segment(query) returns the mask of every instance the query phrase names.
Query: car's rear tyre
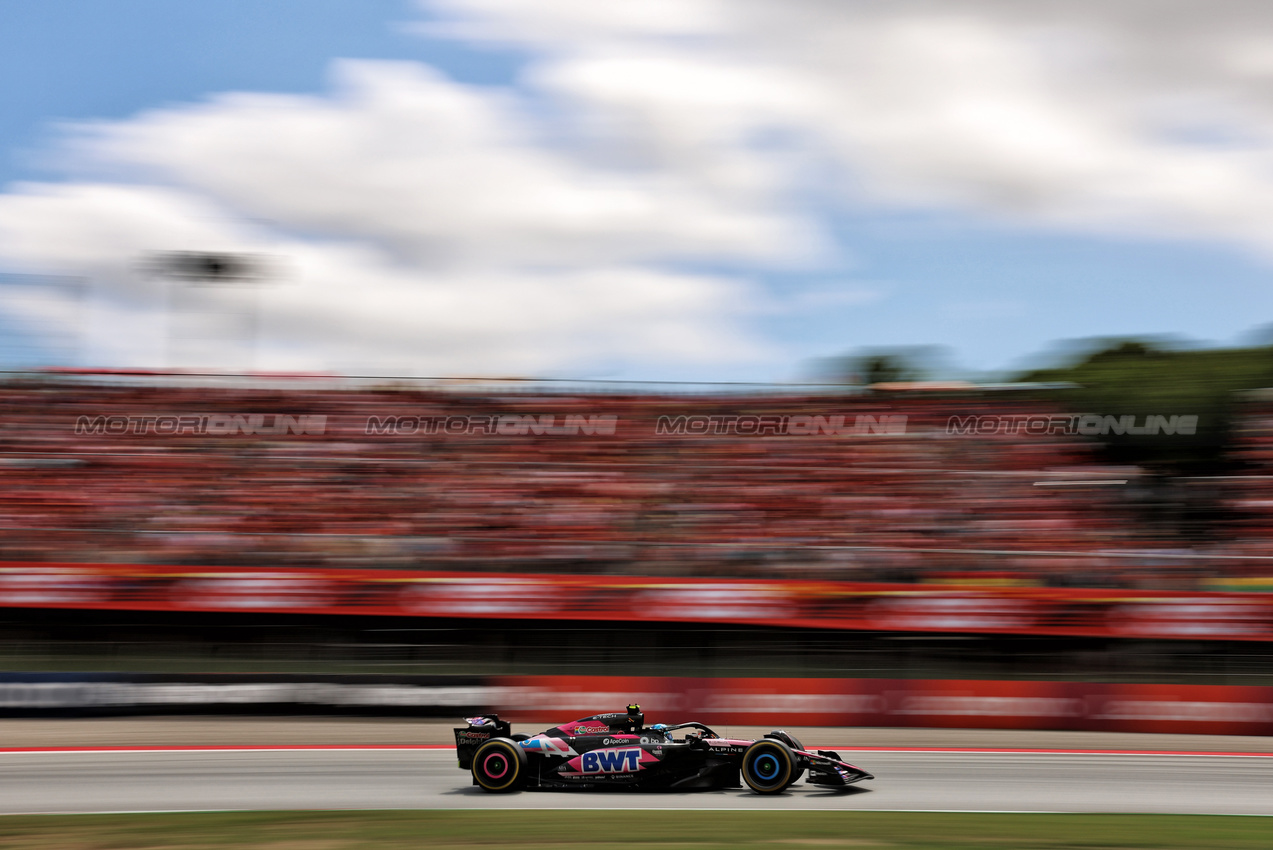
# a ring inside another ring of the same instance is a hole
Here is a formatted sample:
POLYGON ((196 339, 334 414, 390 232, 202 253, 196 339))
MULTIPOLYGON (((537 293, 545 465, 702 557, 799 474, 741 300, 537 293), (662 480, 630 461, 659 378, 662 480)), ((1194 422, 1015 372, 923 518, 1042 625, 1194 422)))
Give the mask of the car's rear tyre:
POLYGON ((761 794, 779 794, 795 781, 798 767, 797 758, 790 747, 782 741, 771 738, 765 738, 750 745, 743 755, 741 773, 746 784, 754 791, 761 794))
POLYGON ((501 793, 516 790, 524 784, 527 768, 527 757, 525 751, 512 740, 505 738, 495 738, 482 743, 474 753, 471 764, 472 775, 479 786, 488 792, 501 793))

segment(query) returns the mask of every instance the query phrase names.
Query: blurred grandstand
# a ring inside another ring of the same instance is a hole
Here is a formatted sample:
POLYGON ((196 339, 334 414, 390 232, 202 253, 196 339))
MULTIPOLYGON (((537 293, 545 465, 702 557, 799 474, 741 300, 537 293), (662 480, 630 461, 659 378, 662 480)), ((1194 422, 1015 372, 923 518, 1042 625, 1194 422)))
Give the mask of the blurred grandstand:
POLYGON ((1058 432, 951 433, 952 416, 1051 417, 1061 412, 1046 396, 962 385, 868 392, 846 386, 726 387, 599 385, 573 383, 207 376, 135 373, 12 373, 0 388, 0 559, 12 562, 96 563, 529 572, 1174 589, 1211 588, 1273 575, 1265 557, 1273 517, 1273 402, 1254 394, 1246 403, 1233 453, 1249 474, 1173 481, 1165 498, 1161 481, 1142 468, 1108 465, 1088 436, 1058 432), (1172 500, 1206 490, 1207 515, 1171 510, 1172 500), (561 428, 561 422, 610 422, 607 428, 561 428), (713 423, 694 434, 684 422, 713 423))

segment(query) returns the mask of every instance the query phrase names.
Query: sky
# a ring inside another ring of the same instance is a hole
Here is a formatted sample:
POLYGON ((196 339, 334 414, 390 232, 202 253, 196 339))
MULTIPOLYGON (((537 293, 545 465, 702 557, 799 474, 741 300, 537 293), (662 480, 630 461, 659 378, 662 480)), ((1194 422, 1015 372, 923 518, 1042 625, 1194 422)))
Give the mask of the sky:
POLYGON ((0 2, 0 365, 708 381, 800 381, 829 358, 872 349, 939 345, 947 373, 995 377, 1057 357, 1061 341, 1147 335, 1218 346, 1267 337, 1273 303, 1273 6, 1254 0, 872 2, 868 0, 426 0, 222 0, 187 4, 161 0, 0 2), (174 252, 214 252, 247 256, 259 273, 253 281, 213 286, 156 273, 154 259, 174 252))

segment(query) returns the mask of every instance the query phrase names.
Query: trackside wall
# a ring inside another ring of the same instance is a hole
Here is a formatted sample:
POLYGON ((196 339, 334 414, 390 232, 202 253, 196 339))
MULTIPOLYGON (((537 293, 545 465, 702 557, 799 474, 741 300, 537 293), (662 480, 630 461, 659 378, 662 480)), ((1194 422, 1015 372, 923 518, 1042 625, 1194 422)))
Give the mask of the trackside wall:
POLYGON ((495 679, 495 709, 517 721, 549 722, 639 701, 649 716, 692 717, 718 725, 858 726, 1060 730, 1231 735, 1273 735, 1273 687, 1094 683, 1070 682, 796 678, 709 678, 598 676, 526 676, 495 679))

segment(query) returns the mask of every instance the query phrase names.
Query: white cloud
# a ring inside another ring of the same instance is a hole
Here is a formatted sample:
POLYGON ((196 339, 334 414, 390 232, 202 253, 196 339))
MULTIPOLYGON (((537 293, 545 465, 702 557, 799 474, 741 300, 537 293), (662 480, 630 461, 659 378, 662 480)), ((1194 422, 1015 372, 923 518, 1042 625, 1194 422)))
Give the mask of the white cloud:
POLYGON ((981 0, 967 3, 737 0, 724 8, 713 0, 681 2, 668 33, 602 4, 517 0, 449 0, 428 6, 460 19, 465 30, 542 51, 532 79, 606 117, 619 132, 644 138, 652 151, 673 150, 681 167, 699 162, 707 180, 720 163, 747 162, 752 175, 774 168, 773 155, 748 144, 758 132, 786 130, 805 164, 820 175, 819 155, 840 170, 829 191, 843 202, 962 209, 1044 226, 1230 240, 1267 253, 1265 234, 1273 224, 1273 63, 1273 7, 1257 2, 1020 2, 981 0))
POLYGON ((796 244, 807 244, 792 218, 768 209, 761 198, 709 193, 671 173, 632 173, 594 167, 544 143, 533 118, 513 96, 459 86, 417 63, 343 62, 335 65, 336 89, 331 97, 240 94, 222 96, 207 104, 155 112, 128 122, 83 128, 79 148, 91 159, 145 170, 159 179, 204 192, 236 210, 298 228, 383 243, 420 265, 502 266, 528 264, 568 267, 587 263, 730 257, 753 260, 786 256, 796 244))
MULTIPOLYGON (((55 268, 96 280, 86 306, 65 303, 65 317, 89 319, 85 343, 98 363, 206 367, 247 365, 249 343, 259 350, 251 358, 258 368, 406 371, 419 374, 533 374, 613 362, 730 362, 763 356, 763 347, 736 328, 734 300, 748 291, 739 281, 616 265, 559 270, 465 268, 433 272, 395 261, 391 254, 365 243, 288 239, 246 226, 199 199, 166 189, 120 186, 32 187, 0 197, 0 253, 33 268, 55 268), (143 273, 144 257, 151 250, 232 250, 282 258, 283 274, 260 287, 228 286, 217 297, 195 294, 204 285, 158 280, 143 273), (238 312, 259 331, 217 330, 225 324, 208 317, 203 332, 191 310, 207 310, 215 300, 219 312, 238 312), (170 328, 200 333, 201 345, 176 338, 170 328)), ((46 301, 8 300, 6 309, 34 321, 52 319, 46 301)))
MULTIPOLYGON (((1273 70, 1273 8, 1261 3, 929 2, 686 0, 608 4, 579 0, 449 0, 431 4, 426 30, 497 47, 514 43, 530 56, 517 85, 504 89, 464 86, 419 63, 337 61, 332 92, 321 96, 238 93, 73 130, 75 169, 96 182, 14 187, 0 197, 0 257, 13 267, 78 273, 96 280, 97 315, 129 330, 127 343, 95 334, 102 361, 116 364, 165 348, 163 286, 136 273, 137 258, 151 250, 252 251, 286 257, 287 279, 244 301, 259 299, 261 367, 338 368, 351 364, 425 372, 589 371, 593 365, 752 363, 772 354, 750 324, 774 302, 750 281, 776 266, 803 266, 841 277, 844 253, 832 242, 827 209, 835 205, 957 209, 1047 227, 1226 240, 1266 252, 1273 215, 1273 70)), ((859 283, 792 296, 789 312, 863 308, 871 301, 859 283)))
MULTIPOLYGON (((257 367, 455 374, 587 373, 629 367, 755 362, 773 352, 747 328, 746 303, 756 297, 748 280, 668 269, 672 260, 697 260, 746 264, 790 261, 817 243, 815 228, 771 203, 767 187, 715 188, 670 170, 650 173, 595 164, 543 141, 545 132, 514 94, 463 87, 418 64, 344 61, 336 66, 337 90, 327 98, 232 93, 203 104, 154 111, 128 121, 77 127, 71 148, 77 169, 100 174, 98 183, 18 186, 0 197, 0 256, 16 267, 80 274, 95 281, 91 310, 66 305, 67 322, 89 317, 86 350, 103 365, 243 366, 249 344, 257 367), (226 337, 225 322, 182 304, 173 286, 138 271, 147 253, 173 250, 251 252, 282 258, 283 279, 256 293, 228 290, 217 310, 242 313, 258 340, 226 337)), ((31 306, 10 298, 6 310, 35 321, 31 306)))
POLYGON ((528 44, 543 46, 581 45, 618 39, 658 39, 716 35, 729 19, 732 4, 726 0, 643 0, 627 3, 599 3, 592 0, 553 0, 544 4, 532 0, 416 0, 424 10, 441 12, 442 18, 419 26, 419 31, 477 42, 528 44))

